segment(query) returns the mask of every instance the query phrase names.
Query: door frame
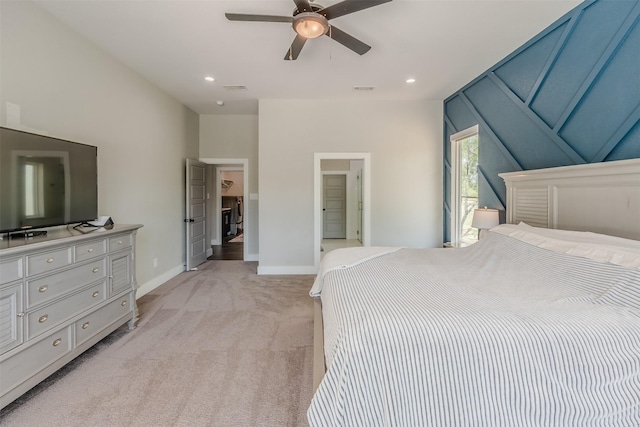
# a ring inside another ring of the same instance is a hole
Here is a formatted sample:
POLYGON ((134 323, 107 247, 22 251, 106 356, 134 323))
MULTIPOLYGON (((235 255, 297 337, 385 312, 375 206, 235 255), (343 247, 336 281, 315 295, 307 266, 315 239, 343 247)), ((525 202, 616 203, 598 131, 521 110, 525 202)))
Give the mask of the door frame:
POLYGON ((363 167, 362 178, 364 183, 363 188, 363 228, 362 233, 364 237, 362 242, 363 246, 370 246, 371 238, 371 170, 371 157, 370 153, 337 153, 314 153, 314 255, 314 266, 317 271, 320 267, 321 253, 320 249, 322 237, 322 186, 323 174, 321 168, 321 161, 326 159, 339 160, 363 160, 363 167))
MULTIPOLYGON (((244 182, 243 195, 244 201, 243 206, 244 210, 243 215, 244 220, 243 225, 244 240, 243 249, 243 261, 249 261, 248 248, 253 236, 250 229, 250 205, 249 201, 250 197, 249 188, 249 158, 200 158, 199 161, 215 167, 215 169, 220 169, 220 167, 235 167, 236 171, 242 168, 244 176, 244 182)), ((214 184, 216 191, 216 197, 214 201, 214 223, 221 225, 221 194, 220 190, 221 186, 221 179, 219 171, 216 171, 214 184)), ((206 192, 210 195, 210 190, 206 192)))

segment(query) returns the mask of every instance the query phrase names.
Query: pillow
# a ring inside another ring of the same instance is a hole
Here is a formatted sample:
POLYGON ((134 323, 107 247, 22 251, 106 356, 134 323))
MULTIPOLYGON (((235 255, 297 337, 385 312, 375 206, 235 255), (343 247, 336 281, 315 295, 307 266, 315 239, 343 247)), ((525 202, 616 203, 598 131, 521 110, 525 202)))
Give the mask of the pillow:
POLYGON ((521 223, 517 225, 505 224, 494 227, 490 231, 508 236, 532 245, 556 252, 572 255, 631 268, 640 269, 640 241, 590 232, 538 228, 521 223))

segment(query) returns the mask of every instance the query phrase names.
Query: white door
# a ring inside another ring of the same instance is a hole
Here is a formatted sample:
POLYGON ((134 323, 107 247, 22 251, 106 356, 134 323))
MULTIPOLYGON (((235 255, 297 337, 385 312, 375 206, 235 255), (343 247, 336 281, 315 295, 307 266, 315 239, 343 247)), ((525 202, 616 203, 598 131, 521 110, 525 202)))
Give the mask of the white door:
POLYGON ((206 212, 206 164, 192 159, 187 159, 186 164, 186 206, 187 218, 185 219, 186 227, 186 269, 190 271, 206 260, 206 228, 205 224, 206 212))
POLYGON ((357 178, 357 210, 358 208, 357 217, 357 231, 356 229, 357 239, 363 244, 363 231, 362 233, 363 227, 362 228, 363 220, 363 185, 362 170, 358 170, 356 178, 357 178))
POLYGON ((324 175, 323 180, 323 198, 324 204, 323 234, 323 238, 328 239, 346 239, 346 175, 324 175))

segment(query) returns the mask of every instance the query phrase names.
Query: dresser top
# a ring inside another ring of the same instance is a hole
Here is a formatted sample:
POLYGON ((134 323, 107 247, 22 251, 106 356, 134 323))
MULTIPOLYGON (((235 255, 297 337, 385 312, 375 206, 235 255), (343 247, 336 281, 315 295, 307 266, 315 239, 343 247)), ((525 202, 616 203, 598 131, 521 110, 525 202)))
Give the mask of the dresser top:
MULTIPOLYGON (((54 227, 46 229, 41 229, 47 231, 47 235, 24 238, 15 238, 9 239, 6 233, 1 235, 0 246, 0 257, 6 257, 23 253, 23 252, 44 249, 50 247, 68 243, 74 244, 81 241, 110 236, 115 234, 134 231, 142 227, 142 224, 116 224, 111 229, 101 228, 97 228, 93 229, 85 228, 76 229, 71 226, 54 227)), ((39 229, 33 231, 42 231, 39 229)))

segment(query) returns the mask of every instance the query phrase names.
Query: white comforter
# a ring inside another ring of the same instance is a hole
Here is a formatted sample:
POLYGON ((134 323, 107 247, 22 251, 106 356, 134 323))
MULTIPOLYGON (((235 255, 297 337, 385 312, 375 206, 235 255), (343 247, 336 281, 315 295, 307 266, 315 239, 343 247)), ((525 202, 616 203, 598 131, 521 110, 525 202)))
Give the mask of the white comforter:
POLYGON ((373 257, 369 250, 363 262, 355 261, 351 252, 348 264, 335 263, 329 271, 320 273, 312 291, 322 295, 327 372, 314 397, 307 415, 312 426, 640 426, 640 270, 630 267, 640 255, 640 242, 631 242, 617 254, 614 246, 603 253, 574 255, 564 246, 545 247, 513 234, 516 228, 502 227, 478 243, 463 249, 404 249, 373 257))

